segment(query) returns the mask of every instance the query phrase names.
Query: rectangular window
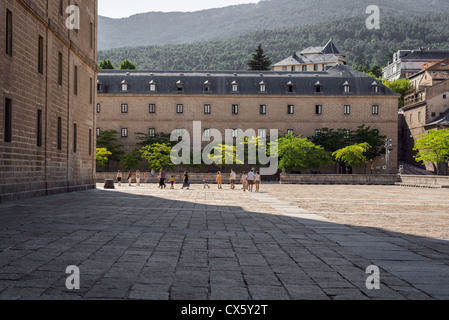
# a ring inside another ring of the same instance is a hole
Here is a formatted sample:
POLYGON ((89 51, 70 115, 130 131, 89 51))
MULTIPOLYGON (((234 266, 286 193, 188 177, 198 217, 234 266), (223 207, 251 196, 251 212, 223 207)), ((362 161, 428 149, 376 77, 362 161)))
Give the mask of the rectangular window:
POLYGON ((265 129, 258 129, 258 137, 262 138, 266 138, 266 134, 267 130, 265 129))
POLYGON ((156 111, 156 105, 154 104, 149 104, 149 113, 155 113, 156 111))
POLYGON ((12 101, 6 97, 5 101, 5 105, 4 124, 4 141, 7 142, 11 142, 12 140, 12 101))
POLYGON ((90 157, 92 154, 92 129, 89 129, 88 147, 88 153, 90 157))
POLYGON ((73 124, 73 152, 76 153, 77 151, 77 124, 73 124))
POLYGON ((318 66, 316 63, 314 66, 314 71, 318 71, 318 66))
POLYGON ((58 52, 58 84, 61 85, 63 84, 63 54, 60 52, 58 52))
POLYGON ((149 128, 149 137, 155 137, 155 128, 149 128))
POLYGON ((101 107, 100 103, 97 103, 96 110, 97 113, 100 113, 101 109, 101 107))
POLYGON ((5 51, 7 55, 12 56, 13 35, 12 28, 12 12, 8 10, 6 10, 6 47, 5 51))
POLYGON ((238 129, 232 129, 232 138, 237 138, 238 136, 238 129))
POLYGON ((232 114, 238 114, 238 105, 237 104, 233 104, 232 107, 232 114))
POLYGON ((121 104, 121 113, 128 113, 128 104, 121 104))
POLYGON ((90 26, 90 30, 89 28, 90 36, 90 49, 93 49, 94 43, 94 31, 93 24, 91 21, 90 26))
POLYGON ((128 129, 126 128, 121 128, 121 137, 123 138, 127 138, 128 136, 128 129))
POLYGON ((421 121, 421 112, 418 112, 418 121, 421 121))
POLYGON ((410 118, 409 122, 412 123, 413 121, 413 116, 411 113, 410 115, 409 119, 410 118))
POLYGON ((294 105, 288 105, 287 110, 287 114, 294 114, 294 105))
POLYGON ((92 104, 93 102, 93 80, 91 77, 89 82, 90 86, 90 90, 89 95, 90 93, 89 99, 89 103, 92 104))
POLYGON ((322 113, 322 105, 316 105, 315 109, 315 113, 318 115, 321 115, 322 113))
POLYGON ((183 104, 177 104, 177 113, 183 113, 183 104))
POLYGON ((62 150, 62 118, 60 117, 58 117, 57 130, 57 150, 62 150))
POLYGON ((63 5, 63 0, 59 0, 59 13, 62 17, 63 13, 63 9, 64 3, 63 5))
POLYGON ((211 129, 208 128, 204 129, 204 130, 203 134, 204 138, 210 138, 210 130, 211 129))
POLYGON ((350 105, 345 105, 344 108, 344 113, 345 115, 349 115, 350 113, 350 108, 351 110, 350 105))
POLYGON ((101 129, 100 128, 96 128, 96 136, 99 137, 101 132, 101 129))
POLYGON ((287 129, 287 135, 293 136, 292 135, 294 134, 294 130, 292 129, 287 129))
POLYGON ((291 69, 291 71, 294 71, 292 72, 296 71, 296 70, 295 66, 292 66, 291 69))
POLYGON ((43 37, 39 36, 38 43, 38 72, 42 74, 43 74, 44 64, 44 48, 43 37))
POLYGON ((211 105, 209 104, 205 104, 204 107, 204 114, 210 114, 211 112, 211 105))
POLYGON ((305 72, 307 71, 307 65, 303 65, 302 67, 302 71, 305 72))
POLYGON ((266 114, 266 105, 260 105, 259 112, 260 110, 260 114, 266 114))
POLYGON ((320 129, 316 129, 315 132, 315 137, 319 137, 321 133, 321 130, 320 129))
POLYGON ((74 68, 74 94, 77 95, 78 93, 78 68, 76 65, 74 68))
POLYGON ((379 113, 379 106, 377 105, 373 105, 372 108, 372 114, 374 115, 378 115, 379 113))
POLYGON ((37 135, 36 139, 36 143, 38 147, 41 147, 42 145, 42 110, 37 110, 37 130, 36 135, 37 135))

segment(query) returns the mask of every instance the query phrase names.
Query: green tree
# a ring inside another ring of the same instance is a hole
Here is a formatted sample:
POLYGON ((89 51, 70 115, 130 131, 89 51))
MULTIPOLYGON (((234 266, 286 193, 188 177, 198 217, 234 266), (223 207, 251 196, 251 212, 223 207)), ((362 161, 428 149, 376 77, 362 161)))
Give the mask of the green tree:
POLYGON ((122 70, 135 70, 136 68, 136 67, 130 60, 126 59, 121 63, 120 68, 122 70))
POLYGON ((261 44, 259 43, 258 47, 252 55, 252 59, 248 61, 249 70, 254 71, 265 71, 270 70, 272 62, 270 58, 265 54, 261 44))
POLYGON ((368 160, 373 160, 377 157, 381 156, 385 151, 385 142, 386 136, 381 136, 378 129, 373 129, 369 126, 361 125, 355 131, 351 131, 351 136, 350 140, 351 140, 355 143, 368 143, 370 147, 365 154, 368 160))
POLYGON ((156 134, 150 136, 149 134, 142 133, 138 132, 140 133, 136 133, 136 139, 141 141, 136 144, 143 146, 150 145, 157 143, 163 144, 161 143, 169 144, 173 146, 173 145, 178 142, 174 142, 170 141, 171 134, 161 132, 155 133, 156 134))
POLYGON ((117 139, 118 132, 114 130, 107 130, 103 131, 100 131, 99 135, 97 138, 97 148, 106 148, 111 154, 106 164, 106 169, 109 170, 109 165, 110 161, 120 161, 121 157, 124 153, 122 149, 123 145, 120 144, 118 138, 117 139))
POLYGON ((166 143, 153 143, 155 144, 145 146, 140 149, 141 157, 147 160, 149 168, 154 168, 155 170, 159 170, 163 168, 167 168, 172 166, 173 164, 171 160, 171 145, 166 143))
POLYGON ((120 165, 123 171, 124 170, 136 170, 138 167, 141 160, 141 155, 140 157, 139 149, 134 149, 134 150, 127 152, 121 157, 120 161, 120 165))
POLYGON ((313 169, 317 168, 321 165, 331 164, 333 162, 328 152, 322 147, 317 145, 305 138, 301 138, 300 136, 290 135, 286 135, 283 137, 279 138, 278 150, 279 156, 279 164, 278 168, 280 169, 284 168, 289 171, 300 169, 313 169))
POLYGON ((111 59, 103 59, 99 64, 99 68, 102 69, 115 69, 111 61, 109 60, 111 59))
MULTIPOLYGON (((414 146, 414 150, 418 152, 414 159, 425 164, 426 162, 441 163, 447 163, 449 159, 449 129, 444 129, 442 130, 431 130, 426 134, 420 135, 418 140, 416 140, 414 146)), ((437 173, 440 174, 439 167, 437 164, 437 173)))
POLYGON ((331 155, 338 161, 340 161, 351 167, 361 167, 365 163, 369 161, 365 155, 365 153, 370 149, 370 145, 367 143, 362 143, 358 144, 354 144, 338 150, 331 155))
POLYGON ((102 167, 106 165, 108 163, 108 159, 111 154, 112 156, 112 153, 105 148, 96 148, 96 164, 98 167, 102 167))
POLYGON ((400 99, 399 100, 399 108, 402 108, 404 105, 404 100, 405 94, 409 91, 413 89, 413 86, 409 79, 400 79, 396 80, 390 81, 385 81, 382 83, 393 91, 401 95, 400 99))

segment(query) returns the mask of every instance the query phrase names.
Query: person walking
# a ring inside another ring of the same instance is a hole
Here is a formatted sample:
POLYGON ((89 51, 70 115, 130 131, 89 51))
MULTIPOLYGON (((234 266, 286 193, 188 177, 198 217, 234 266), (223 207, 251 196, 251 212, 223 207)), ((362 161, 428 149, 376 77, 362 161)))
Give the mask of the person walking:
POLYGON ((151 181, 154 177, 155 175, 155 172, 153 168, 152 168, 150 173, 151 177, 151 181))
POLYGON ((248 176, 248 189, 251 193, 253 191, 254 179, 255 174, 254 170, 256 169, 253 168, 249 171, 248 176))
POLYGON ((184 172, 183 184, 182 189, 184 189, 184 187, 188 189, 189 189, 190 185, 189 179, 187 171, 184 172))
POLYGON ((148 171, 145 171, 144 176, 144 183, 148 183, 148 171))
POLYGON ((216 180, 218 185, 218 189, 222 189, 222 183, 221 172, 219 171, 218 170, 216 180))
POLYGON ((116 177, 118 182, 118 186, 121 186, 122 174, 120 170, 119 169, 116 177))
POLYGON ((246 192, 248 180, 248 176, 246 170, 242 175, 241 180, 240 180, 243 186, 243 191, 246 192))
POLYGON ((141 180, 140 172, 138 169, 136 172, 136 186, 140 186, 140 178, 141 180))
POLYGON ((259 192, 260 185, 261 181, 261 177, 258 170, 257 172, 256 170, 255 179, 255 186, 256 190, 254 191, 259 192))
POLYGON ((166 176, 166 172, 162 169, 164 168, 161 168, 159 174, 159 188, 161 188, 161 189, 166 187, 165 182, 166 176))
POLYGON ((133 185, 131 184, 132 182, 132 178, 133 176, 131 170, 130 172, 129 170, 127 178, 129 183, 129 186, 133 185))
POLYGON ((231 169, 230 178, 230 189, 235 189, 235 184, 236 174, 233 169, 231 169))
POLYGON ((175 182, 174 175, 171 175, 169 182, 170 182, 170 189, 174 189, 174 184, 175 182))
POLYGON ((205 190, 206 186, 210 189, 210 185, 209 187, 207 176, 206 176, 203 181, 204 183, 203 189, 204 188, 205 190))

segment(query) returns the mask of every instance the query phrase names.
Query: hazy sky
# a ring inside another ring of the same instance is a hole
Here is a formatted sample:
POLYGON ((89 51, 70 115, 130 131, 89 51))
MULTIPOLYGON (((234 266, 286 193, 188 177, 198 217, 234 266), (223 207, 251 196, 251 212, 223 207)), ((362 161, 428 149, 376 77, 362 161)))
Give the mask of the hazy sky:
POLYGON ((161 11, 165 12, 180 11, 186 12, 191 11, 196 11, 204 9, 225 7, 226 6, 247 3, 256 3, 260 0, 98 0, 99 6, 99 14, 107 17, 116 18, 127 17, 134 14, 153 11, 161 11))

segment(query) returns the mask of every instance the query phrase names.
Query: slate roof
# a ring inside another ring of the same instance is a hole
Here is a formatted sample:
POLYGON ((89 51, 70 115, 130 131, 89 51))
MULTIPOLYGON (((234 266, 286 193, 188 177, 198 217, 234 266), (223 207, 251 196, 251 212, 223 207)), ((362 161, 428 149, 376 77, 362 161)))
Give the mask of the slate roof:
POLYGON ((379 82, 379 93, 372 93, 372 84, 377 80, 344 65, 336 65, 326 71, 316 72, 276 72, 268 71, 264 72, 244 71, 160 71, 132 70, 101 70, 98 76, 98 81, 102 86, 102 90, 98 93, 117 94, 185 94, 202 95, 207 94, 230 95, 234 94, 259 95, 350 95, 382 95, 399 96, 379 82), (157 92, 150 92, 149 87, 150 80, 156 82, 157 92), (239 86, 239 92, 231 92, 231 84, 235 81, 239 86), (351 89, 351 93, 344 93, 343 85, 347 80, 351 89), (128 84, 128 92, 122 92, 121 88, 122 80, 128 84), (318 81, 322 87, 322 93, 315 93, 315 85, 318 81), (266 87, 266 92, 259 92, 259 84, 263 81, 266 87), (210 85, 210 92, 204 92, 204 85, 207 80, 210 85), (287 92, 287 85, 290 81, 293 85, 293 92, 287 92), (177 84, 180 80, 183 86, 183 91, 177 91, 177 84))
POLYGON ((435 60, 442 60, 448 58, 449 58, 449 51, 445 50, 425 50, 415 49, 401 57, 402 62, 403 61, 412 60, 424 60, 428 61, 435 60))
POLYGON ((424 125, 426 126, 424 127, 429 129, 441 126, 444 127, 449 127, 449 109, 434 121, 431 123, 424 125))

